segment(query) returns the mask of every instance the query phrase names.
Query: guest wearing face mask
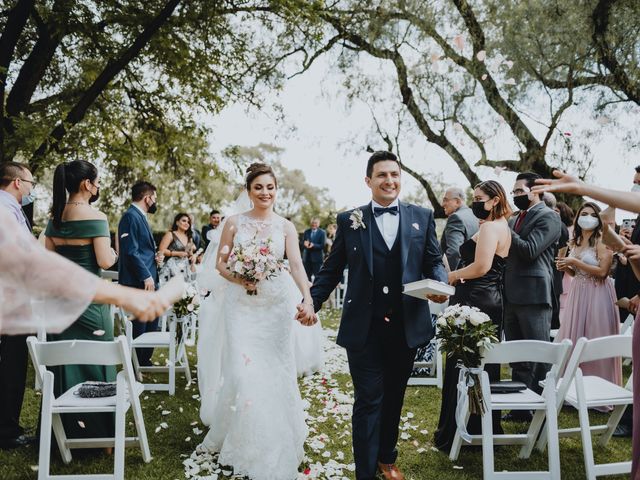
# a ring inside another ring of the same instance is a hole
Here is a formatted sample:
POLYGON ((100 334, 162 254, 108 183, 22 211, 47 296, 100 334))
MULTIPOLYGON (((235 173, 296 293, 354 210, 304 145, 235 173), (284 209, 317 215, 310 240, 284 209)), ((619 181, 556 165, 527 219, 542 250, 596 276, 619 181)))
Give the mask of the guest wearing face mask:
MULTIPOLYGON (((618 334, 620 318, 616 304, 616 297, 613 281, 608 275, 612 262, 612 252, 601 242, 603 223, 600 217, 600 209, 595 203, 587 202, 581 206, 577 213, 570 245, 571 251, 567 257, 555 260, 558 270, 564 271, 574 277, 569 290, 566 305, 560 317, 561 324, 556 341, 568 338, 575 344, 581 336, 589 339, 618 334)), ((621 386, 622 376, 620 357, 581 364, 583 375, 599 376, 621 386)))
MULTIPOLYGON (((27 435, 19 423, 25 388, 28 358, 28 351, 26 341, 26 335, 19 335, 13 336, 1 335, 0 343, 0 449, 10 449, 28 445, 35 442, 35 437, 27 435)), ((10 214, 25 233, 31 235, 31 226, 22 208, 33 201, 31 192, 35 184, 32 174, 25 165, 14 162, 2 162, 0 166, 0 206, 10 214)), ((6 224, 2 228, 9 228, 6 224)))
MULTIPOLYGON (((97 168, 87 161, 78 160, 57 165, 54 173, 53 192, 53 202, 50 219, 45 232, 45 246, 96 275, 103 269, 109 269, 117 260, 117 255, 111 247, 109 226, 105 214, 90 205, 99 199, 99 180, 97 168)), ((48 340, 76 340, 113 341, 114 337, 109 305, 91 303, 75 323, 61 333, 48 335, 48 340)), ((54 393, 57 397, 76 385, 86 381, 113 382, 116 378, 115 366, 91 365, 65 365, 52 368, 55 380, 54 393)), ((97 438, 113 436, 113 414, 105 413, 62 414, 66 435, 70 438, 97 438)))
MULTIPOLYGON (((118 228, 118 234, 120 252, 119 271, 119 284, 150 291, 154 291, 158 284, 158 275, 156 261, 156 246, 147 217, 148 214, 154 214, 157 210, 157 198, 156 187, 147 181, 140 181, 133 185, 131 192, 132 203, 121 219, 118 228)), ((158 318, 157 320, 147 323, 133 321, 133 338, 136 338, 143 333, 158 330, 158 318)), ((153 349, 136 349, 140 366, 150 366, 153 349)))
MULTIPOLYGON (((509 206, 506 193, 498 182, 490 180, 478 184, 474 190, 474 199, 471 210, 478 221, 482 221, 478 232, 460 245, 458 257, 458 268, 448 274, 449 283, 456 286, 456 293, 450 300, 450 304, 460 304, 478 308, 489 316, 496 327, 499 339, 502 333, 504 272, 512 240, 508 220, 512 212, 509 206)), ((450 451, 457 428, 455 415, 458 395, 457 387, 459 371, 457 357, 447 357, 442 390, 441 410, 437 429, 434 436, 434 446, 444 451, 450 451)), ((481 415, 471 415, 467 427, 470 434, 481 433, 481 415)), ((491 381, 500 381, 500 365, 489 365, 485 367, 491 381)), ((492 418, 494 434, 503 434, 499 412, 493 412, 492 418)))
MULTIPOLYGON (((560 217, 545 205, 539 194, 530 192, 536 181, 542 177, 532 172, 523 172, 518 175, 512 191, 514 204, 521 211, 509 221, 512 232, 512 242, 507 261, 505 277, 505 299, 504 328, 506 340, 534 340, 549 341, 551 321, 555 299, 553 287, 553 268, 555 249, 561 233, 560 217)), ((523 382, 532 390, 540 392, 539 382, 545 378, 550 365, 540 363, 520 362, 511 365, 513 380, 523 382)), ((506 419, 528 421, 532 417, 529 411, 515 411, 507 414, 506 419)))

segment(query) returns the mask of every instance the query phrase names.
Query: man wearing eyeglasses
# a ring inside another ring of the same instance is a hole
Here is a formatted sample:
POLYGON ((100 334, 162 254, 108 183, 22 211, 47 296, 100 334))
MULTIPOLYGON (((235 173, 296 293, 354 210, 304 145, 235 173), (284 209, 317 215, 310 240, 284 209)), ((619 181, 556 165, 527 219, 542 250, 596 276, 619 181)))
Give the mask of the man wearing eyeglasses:
MULTIPOLYGON (((10 449, 28 445, 35 442, 35 438, 24 434, 24 430, 19 423, 20 414, 24 395, 27 369, 28 353, 26 341, 26 336, 15 336, 1 335, 0 340, 0 449, 10 449)), ((15 162, 0 163, 0 207, 14 216, 21 227, 30 233, 31 226, 22 208, 33 202, 32 191, 35 185, 32 174, 26 166, 15 162)))
MULTIPOLYGON (((505 277, 505 297, 504 328, 506 340, 534 340, 549 341, 554 298, 553 281, 555 247, 561 232, 561 218, 552 210, 547 207, 539 194, 530 193, 535 180, 541 178, 537 173, 525 172, 518 175, 512 192, 513 202, 519 211, 509 222, 512 232, 512 242, 507 261, 505 277)), ((512 365, 512 380, 523 382, 533 391, 540 392, 539 380, 544 380, 549 364, 516 363, 512 365)), ((530 413, 522 411, 514 411, 506 417, 510 420, 530 420, 530 413)))

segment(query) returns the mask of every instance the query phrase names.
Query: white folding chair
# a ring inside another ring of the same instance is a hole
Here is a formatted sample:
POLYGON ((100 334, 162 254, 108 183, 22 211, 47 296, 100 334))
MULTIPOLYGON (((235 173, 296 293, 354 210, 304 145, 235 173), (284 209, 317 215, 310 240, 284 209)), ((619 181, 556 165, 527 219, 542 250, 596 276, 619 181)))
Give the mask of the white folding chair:
POLYGON ((620 335, 626 335, 631 336, 633 331, 634 320, 635 318, 633 314, 629 314, 623 323, 621 324, 620 329, 620 335))
MULTIPOLYGON (((442 390, 443 384, 443 363, 442 354, 439 347, 439 342, 434 338, 431 342, 433 346, 433 354, 429 362, 418 361, 414 363, 414 368, 429 368, 433 375, 426 377, 410 377, 408 381, 408 385, 413 386, 435 386, 442 390)), ((431 314, 438 315, 448 306, 448 301, 441 304, 439 304, 429 301, 429 306, 431 314)), ((435 328, 437 332, 437 324, 435 328)))
POLYGON ((167 391, 172 397, 175 393, 175 382, 176 372, 184 374, 189 385, 192 381, 184 334, 178 340, 176 332, 179 321, 171 311, 167 314, 168 331, 145 332, 134 339, 132 335, 132 326, 125 313, 121 308, 116 308, 116 318, 121 330, 125 331, 128 344, 131 350, 131 356, 137 380, 142 381, 141 373, 168 373, 168 383, 144 383, 144 390, 167 391), (160 348, 168 350, 168 359, 165 365, 140 366, 135 350, 143 348, 160 348))
MULTIPOLYGON (((471 442, 464 442, 457 428, 450 454, 450 460, 456 460, 463 442, 468 445, 482 445, 483 457, 483 480, 502 478, 512 479, 516 478, 556 480, 560 478, 560 468, 557 426, 557 409, 555 381, 568 356, 571 346, 570 339, 557 343, 529 340, 522 340, 498 343, 484 353, 483 364, 504 364, 518 362, 548 363, 552 365, 551 371, 547 374, 545 387, 540 395, 529 389, 513 393, 491 393, 488 373, 483 371, 481 377, 481 384, 486 410, 482 418, 482 435, 471 435, 471 442), (496 472, 494 466, 494 445, 521 444, 520 458, 528 458, 535 444, 536 436, 546 417, 547 431, 549 471, 496 472), (506 434, 494 435, 492 423, 492 410, 535 410, 528 432, 524 434, 506 434)), ((469 418, 468 407, 465 416, 465 424, 469 418)))
POLYGON ((101 270, 100 273, 100 277, 107 280, 117 283, 119 278, 119 273, 116 269, 116 271, 108 270, 101 270))
POLYGON ((69 480, 83 478, 120 480, 124 478, 124 447, 137 445, 141 448, 143 460, 148 463, 151 458, 139 397, 144 387, 134 380, 129 351, 125 337, 120 336, 112 342, 81 340, 71 340, 51 342, 41 342, 35 337, 29 337, 27 341, 30 354, 36 369, 36 375, 41 377, 43 394, 42 399, 38 476, 38 480, 59 479, 69 480), (54 374, 44 367, 71 364, 122 365, 122 369, 117 376, 116 396, 99 398, 82 398, 74 394, 81 385, 76 385, 56 398, 53 391, 54 374), (64 463, 68 463, 72 460, 71 449, 114 447, 114 473, 97 475, 50 475, 51 432, 52 428, 64 463), (115 412, 115 438, 95 438, 67 439, 60 415, 84 412, 115 412), (137 437, 125 437, 125 419, 128 408, 132 408, 137 437))
POLYGON ((344 299, 345 299, 348 280, 348 269, 343 270, 343 276, 344 280, 336 287, 334 291, 335 299, 335 308, 339 309, 343 309, 344 299))
MULTIPOLYGON (((556 399, 558 410, 564 402, 578 410, 580 426, 576 428, 559 429, 559 436, 563 437, 580 435, 582 439, 586 478, 592 480, 599 476, 629 473, 631 469, 631 461, 600 464, 595 464, 591 434, 599 434, 598 444, 603 447, 609 442, 627 406, 633 403, 632 378, 622 387, 597 376, 584 376, 580 367, 581 363, 616 357, 632 358, 632 337, 625 335, 614 335, 589 340, 583 337, 578 340, 562 378, 558 383, 556 399), (607 424, 590 426, 588 409, 608 405, 614 406, 607 424)), ((538 448, 543 449, 545 445, 545 439, 543 434, 538 441, 538 448)))

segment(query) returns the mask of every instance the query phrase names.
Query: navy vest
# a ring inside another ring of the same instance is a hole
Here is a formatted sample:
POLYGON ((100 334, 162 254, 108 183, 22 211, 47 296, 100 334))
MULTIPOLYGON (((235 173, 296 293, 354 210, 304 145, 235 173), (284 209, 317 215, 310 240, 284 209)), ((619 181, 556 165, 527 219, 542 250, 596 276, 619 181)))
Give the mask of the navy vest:
POLYGON ((394 243, 390 251, 374 219, 371 223, 372 229, 373 271, 373 316, 375 320, 383 320, 387 317, 390 321, 396 318, 401 324, 402 320, 402 276, 401 253, 401 229, 399 229, 394 243))

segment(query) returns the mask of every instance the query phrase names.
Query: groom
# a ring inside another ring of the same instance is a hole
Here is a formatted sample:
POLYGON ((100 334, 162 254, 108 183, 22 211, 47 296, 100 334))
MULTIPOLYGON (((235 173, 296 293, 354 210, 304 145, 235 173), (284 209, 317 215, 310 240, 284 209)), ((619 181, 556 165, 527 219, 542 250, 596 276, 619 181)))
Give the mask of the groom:
MULTIPOLYGON (((316 312, 342 279, 344 268, 349 268, 348 285, 337 342, 346 349, 355 392, 352 423, 356 478, 360 480, 375 479, 377 469, 388 479, 401 480, 405 477, 396 467, 398 430, 405 390, 417 348, 431 340, 434 334, 427 300, 402 295, 402 284, 427 278, 447 281, 436 236, 432 211, 398 201, 401 173, 399 161, 393 153, 379 150, 368 159, 365 182, 372 192, 372 202, 357 209, 339 214, 337 218, 338 229, 331 252, 317 276, 311 291, 316 312)), ((429 297, 440 304, 447 297, 429 297)))

